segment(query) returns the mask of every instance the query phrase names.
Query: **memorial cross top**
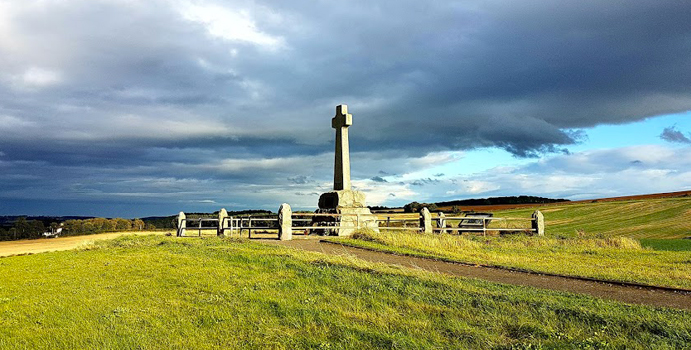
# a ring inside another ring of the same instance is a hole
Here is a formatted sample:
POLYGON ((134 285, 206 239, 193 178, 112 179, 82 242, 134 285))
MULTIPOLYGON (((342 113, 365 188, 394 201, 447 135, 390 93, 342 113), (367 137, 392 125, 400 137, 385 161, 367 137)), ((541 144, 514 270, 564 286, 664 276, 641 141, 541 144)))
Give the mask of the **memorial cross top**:
POLYGON ((348 128, 352 123, 352 115, 348 114, 347 105, 338 105, 336 108, 336 114, 334 118, 332 118, 332 128, 336 129, 335 155, 334 176, 334 190, 351 190, 350 171, 349 149, 348 132, 348 128))

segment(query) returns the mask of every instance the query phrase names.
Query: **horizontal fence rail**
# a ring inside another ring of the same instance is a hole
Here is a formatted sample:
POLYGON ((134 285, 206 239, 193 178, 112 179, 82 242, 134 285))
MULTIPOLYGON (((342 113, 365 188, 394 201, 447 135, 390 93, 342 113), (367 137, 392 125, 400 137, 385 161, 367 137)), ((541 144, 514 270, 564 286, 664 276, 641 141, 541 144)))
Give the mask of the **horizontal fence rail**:
POLYGON ((192 237, 185 233, 189 231, 196 232, 197 237, 202 236, 202 231, 215 231, 218 236, 231 235, 235 233, 241 236, 246 233, 248 238, 252 238, 252 234, 277 234, 280 240, 285 236, 291 239, 293 233, 300 234, 321 233, 319 234, 337 233, 344 229, 353 230, 368 228, 395 231, 409 231, 431 233, 481 233, 485 236, 488 232, 505 233, 525 232, 544 236, 544 217, 540 211, 534 212, 531 218, 508 218, 488 216, 446 216, 440 212, 434 216, 425 208, 418 214, 389 214, 385 215, 340 213, 293 213, 282 206, 278 214, 263 216, 229 216, 223 208, 217 218, 204 217, 198 218, 187 218, 182 211, 178 216, 178 223, 177 237, 192 237), (511 222, 530 222, 530 227, 498 227, 501 226, 517 226, 507 224, 511 222), (374 228, 367 223, 374 223, 374 228))

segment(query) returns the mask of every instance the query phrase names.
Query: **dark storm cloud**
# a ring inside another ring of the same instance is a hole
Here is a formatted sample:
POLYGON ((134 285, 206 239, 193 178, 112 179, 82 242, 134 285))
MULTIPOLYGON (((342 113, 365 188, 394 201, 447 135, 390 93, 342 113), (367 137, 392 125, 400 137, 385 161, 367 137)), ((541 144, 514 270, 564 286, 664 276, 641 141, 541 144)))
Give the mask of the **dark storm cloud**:
POLYGON ((682 143, 687 144, 691 144, 691 140, 680 131, 676 130, 675 126, 671 126, 664 129, 660 136, 661 139, 670 142, 682 143))
POLYGON ((375 182, 385 183, 388 182, 388 181, 380 176, 375 176, 370 179, 371 180, 375 182))
POLYGON ((416 186, 422 186, 430 184, 435 184, 440 182, 441 181, 437 179, 427 178, 422 178, 424 179, 419 179, 412 182, 411 181, 411 185, 416 186))
MULTIPOLYGON (((584 129, 600 124, 625 123, 690 108, 691 5, 680 1, 569 1, 550 4, 541 1, 425 2, 420 1, 323 3, 314 2, 176 1, 125 2, 109 0, 96 2, 34 2, 12 1, 0 3, 0 102, 0 201, 29 203, 54 194, 81 203, 105 201, 108 195, 161 206, 171 213, 178 203, 220 203, 233 192, 232 203, 273 207, 272 196, 282 193, 280 186, 302 186, 297 193, 309 193, 330 181, 333 131, 329 124, 336 104, 348 103, 356 123, 351 127, 352 152, 369 153, 361 169, 354 163, 354 176, 373 180, 392 173, 405 173, 405 168, 391 161, 386 169, 377 164, 377 156, 420 157, 432 151, 498 147, 522 158, 548 153, 568 153, 568 147, 585 139, 584 129)), ((685 143, 689 138, 672 128, 663 132, 661 139, 685 143)))
POLYGON ((299 176, 289 177, 288 180, 289 181, 295 184, 306 184, 311 182, 308 176, 300 175, 299 176))

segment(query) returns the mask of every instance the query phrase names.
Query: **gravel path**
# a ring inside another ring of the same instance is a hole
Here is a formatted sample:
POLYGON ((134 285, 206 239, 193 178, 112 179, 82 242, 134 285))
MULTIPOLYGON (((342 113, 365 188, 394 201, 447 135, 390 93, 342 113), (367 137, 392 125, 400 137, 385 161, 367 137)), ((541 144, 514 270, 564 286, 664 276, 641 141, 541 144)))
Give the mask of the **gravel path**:
POLYGON ((402 256, 350 247, 337 244, 320 242, 319 239, 307 238, 288 241, 266 240, 261 242, 328 254, 353 256, 369 262, 378 262, 442 273, 457 276, 476 278, 501 283, 526 286, 568 292, 586 294, 597 297, 635 304, 642 304, 654 306, 691 310, 691 294, 679 293, 643 288, 625 286, 589 281, 584 281, 561 277, 503 270, 494 268, 471 266, 414 257, 402 256))

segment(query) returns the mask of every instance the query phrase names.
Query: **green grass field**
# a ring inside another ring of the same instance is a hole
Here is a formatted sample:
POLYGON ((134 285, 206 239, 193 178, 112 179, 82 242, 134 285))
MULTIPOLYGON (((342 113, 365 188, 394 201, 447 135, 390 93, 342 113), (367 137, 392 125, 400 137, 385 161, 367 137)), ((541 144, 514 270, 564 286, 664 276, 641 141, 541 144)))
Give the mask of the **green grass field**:
MULTIPOLYGON (((437 234, 428 235, 403 231, 364 232, 351 238, 329 238, 343 243, 393 253, 435 258, 466 263, 508 267, 540 272, 691 289, 691 239, 681 239, 691 236, 691 197, 550 205, 538 208, 545 214, 546 237, 531 237, 521 234, 483 237, 475 235, 437 234)), ((509 218, 529 218, 536 208, 496 211, 494 217, 509 218)), ((489 227, 530 227, 526 222, 493 221, 489 227)))
POLYGON ((650 248, 659 251, 684 251, 691 252, 691 239, 640 239, 642 246, 650 248))
MULTIPOLYGON (((383 230, 379 233, 364 230, 348 238, 328 238, 330 240, 361 247, 399 254, 442 259, 464 263, 507 267, 572 276, 589 277, 617 281, 691 289, 691 254, 687 251, 656 250, 645 248, 635 239, 624 237, 595 238, 591 237, 561 238, 518 235, 500 237, 490 236, 439 234, 425 234, 413 232, 389 231, 383 230)), ((655 245, 660 247, 661 243, 655 240, 655 245)))
MULTIPOLYGON (((668 238, 674 238, 678 239, 691 237, 691 198, 687 197, 675 198, 649 199, 639 200, 587 203, 550 205, 539 208, 545 215, 546 233, 553 236, 560 235, 570 237, 581 235, 622 236, 653 239, 668 238)), ((499 217, 529 217, 536 208, 499 211, 494 214, 499 217)))
POLYGON ((85 249, 6 258, 0 260, 0 349, 55 349, 268 348, 283 349, 306 348, 331 349, 404 348, 408 349, 451 348, 535 349, 542 348, 590 349, 598 348, 683 349, 691 345, 691 312, 636 306, 582 296, 485 282, 362 262, 358 260, 303 252, 236 239, 203 238, 184 239, 156 236, 143 236, 104 241, 85 249))

